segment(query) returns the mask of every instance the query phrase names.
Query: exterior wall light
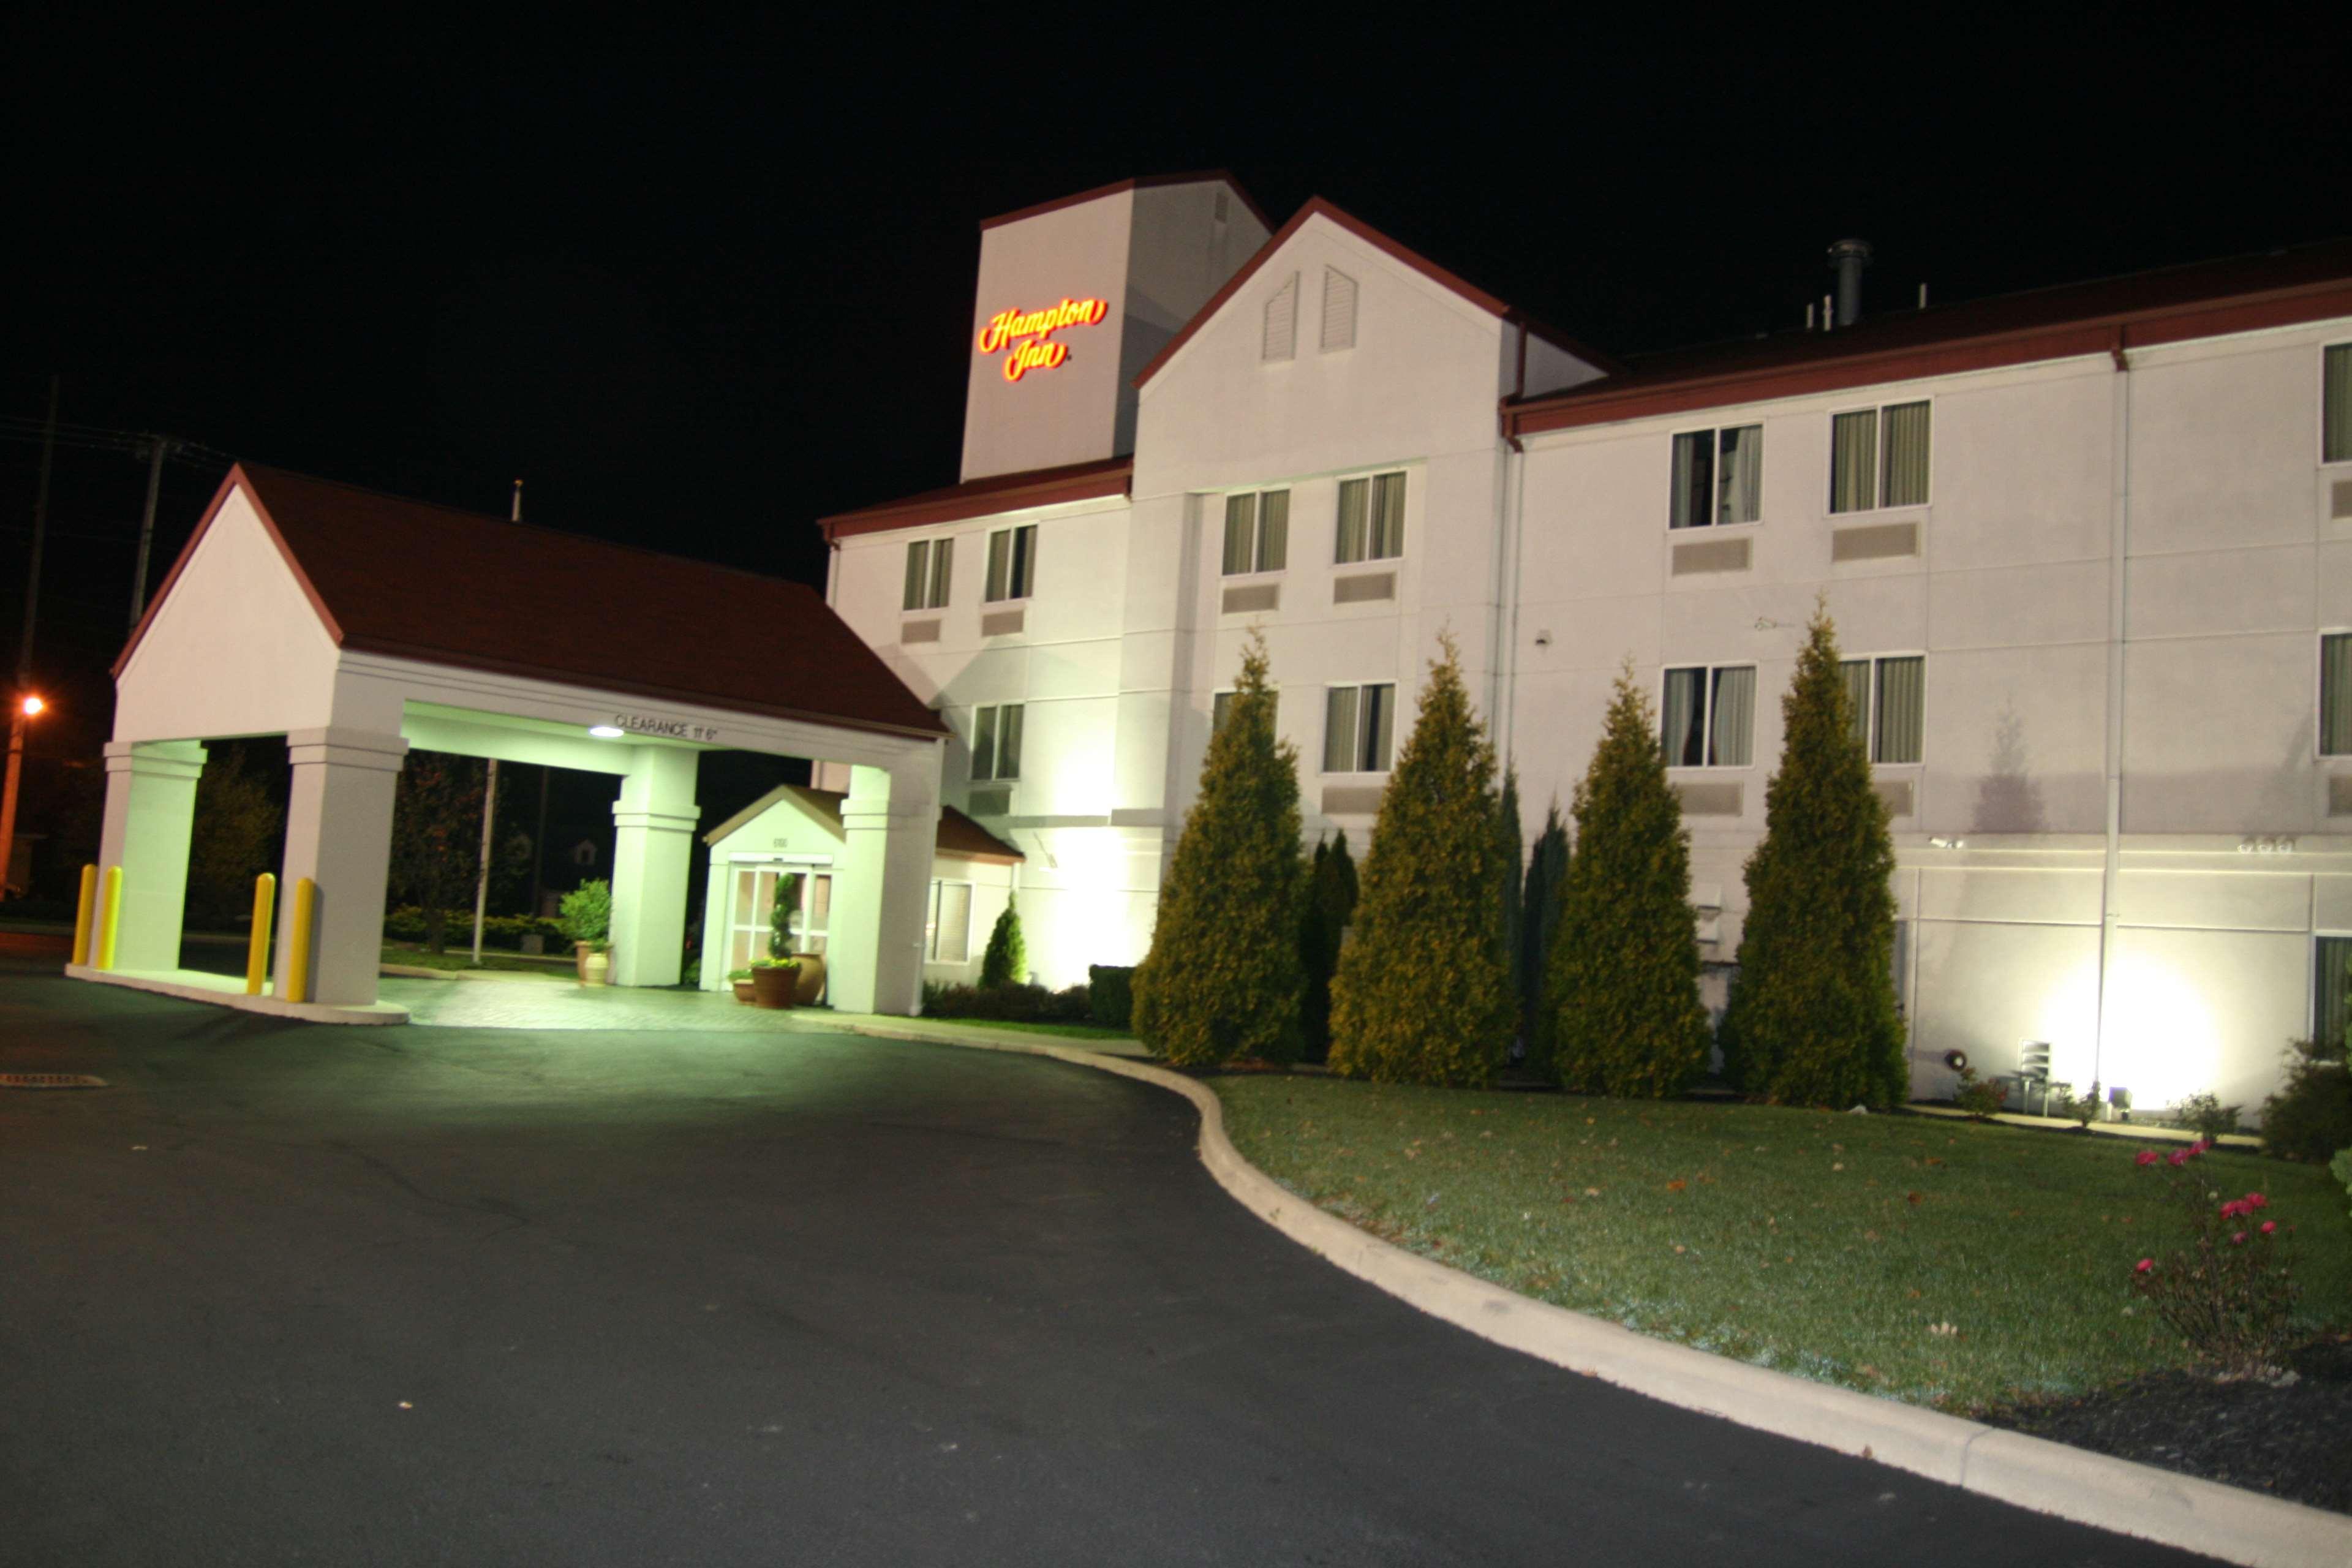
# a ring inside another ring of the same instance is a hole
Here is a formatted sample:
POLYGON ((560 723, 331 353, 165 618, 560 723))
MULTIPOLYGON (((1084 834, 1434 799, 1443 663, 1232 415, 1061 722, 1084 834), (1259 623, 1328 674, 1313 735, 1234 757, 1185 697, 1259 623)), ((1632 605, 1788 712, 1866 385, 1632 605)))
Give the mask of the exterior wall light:
POLYGON ((593 737, 602 739, 611 739, 621 738, 625 732, 621 728, 608 724, 598 724, 589 727, 588 733, 593 737))

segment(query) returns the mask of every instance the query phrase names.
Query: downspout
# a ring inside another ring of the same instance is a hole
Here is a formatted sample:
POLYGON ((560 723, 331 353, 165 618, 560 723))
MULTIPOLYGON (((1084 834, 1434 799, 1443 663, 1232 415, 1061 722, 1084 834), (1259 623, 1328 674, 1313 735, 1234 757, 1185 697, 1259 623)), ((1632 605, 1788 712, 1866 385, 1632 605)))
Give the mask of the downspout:
POLYGON ((2114 363, 2111 510, 2105 752, 2105 828, 2093 1081, 2104 1084, 2104 1055, 2108 1035, 2117 938, 2126 677, 2125 644, 2127 623, 2127 554, 2130 501, 2131 376, 2126 328, 2118 324, 2109 351, 2114 363))
POLYGON ((829 608, 837 608, 835 600, 840 553, 839 542, 828 532, 827 542, 827 567, 824 597, 824 602, 829 608))
POLYGON ((1522 321, 1517 325, 1514 391, 1511 401, 1497 411, 1503 444, 1499 463, 1494 605, 1495 626, 1490 661, 1489 726, 1499 759, 1507 769, 1513 760, 1513 709, 1517 641, 1517 590, 1524 485, 1524 446, 1511 429, 1510 406, 1525 395, 1528 330, 1522 321))

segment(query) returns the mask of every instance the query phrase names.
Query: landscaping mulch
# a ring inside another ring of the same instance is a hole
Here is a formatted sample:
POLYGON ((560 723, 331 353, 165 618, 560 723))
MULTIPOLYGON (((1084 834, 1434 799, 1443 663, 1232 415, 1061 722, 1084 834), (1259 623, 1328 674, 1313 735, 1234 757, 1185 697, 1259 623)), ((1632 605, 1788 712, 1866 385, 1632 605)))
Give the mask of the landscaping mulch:
POLYGON ((1980 1413, 1979 1418, 1992 1426, 2336 1511, 2352 1513, 2352 1469, 2344 1460, 2352 1439, 2352 1336, 2309 1344, 2290 1358, 2296 1380, 2283 1387, 2253 1382, 2221 1383, 2180 1370, 2158 1371, 2088 1395, 2022 1403, 1980 1413))

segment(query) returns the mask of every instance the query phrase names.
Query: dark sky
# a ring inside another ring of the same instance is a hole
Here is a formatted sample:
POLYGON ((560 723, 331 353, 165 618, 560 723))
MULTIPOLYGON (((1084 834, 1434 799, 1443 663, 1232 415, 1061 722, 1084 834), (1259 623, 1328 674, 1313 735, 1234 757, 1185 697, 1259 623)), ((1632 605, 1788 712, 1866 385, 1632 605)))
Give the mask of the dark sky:
MULTIPOLYGON (((1900 14, 1879 6, 1855 19, 1676 10, 1653 29, 1532 24, 1524 9, 1430 8, 1293 33, 1259 13, 1188 13, 1181 33, 1120 36, 1097 13, 992 12, 977 30, 891 10, 753 30, 587 33, 578 17, 447 33, 224 31, 212 19, 131 30, 23 8, 0 29, 0 118, 6 129, 0 388, 0 656, 14 662, 37 453, 16 422, 37 420, 52 370, 75 426, 168 431, 230 454, 499 513, 521 475, 531 521, 821 581, 814 516, 954 480, 980 218, 1139 173, 1230 167, 1277 221, 1318 193, 1570 333, 1621 354, 1792 325, 1828 285, 1822 248, 1846 233, 1876 242, 1878 298, 1948 300, 2352 233, 2352 127, 2343 27, 2216 19, 2202 30, 2159 28, 2143 8, 1900 14)), ((142 471, 130 456, 77 445, 60 454, 37 667, 91 719, 125 618, 142 471)), ((156 575, 186 534, 220 470, 205 453, 170 467, 156 575)))

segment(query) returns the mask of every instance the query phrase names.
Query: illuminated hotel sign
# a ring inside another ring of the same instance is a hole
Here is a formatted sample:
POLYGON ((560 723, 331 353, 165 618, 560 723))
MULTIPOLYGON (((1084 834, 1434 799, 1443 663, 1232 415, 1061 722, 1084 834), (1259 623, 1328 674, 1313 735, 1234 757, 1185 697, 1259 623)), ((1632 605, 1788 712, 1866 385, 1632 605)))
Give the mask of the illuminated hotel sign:
POLYGON ((978 352, 982 354, 1003 353, 1003 372, 1007 382, 1018 382, 1028 371, 1055 369, 1066 362, 1067 344, 1053 340, 1053 334, 1064 328, 1097 325, 1107 316, 1108 303, 1100 299, 1074 300, 1066 298, 1054 306, 1033 311, 1003 310, 993 315, 977 336, 978 352))

